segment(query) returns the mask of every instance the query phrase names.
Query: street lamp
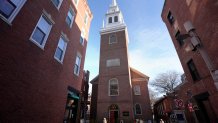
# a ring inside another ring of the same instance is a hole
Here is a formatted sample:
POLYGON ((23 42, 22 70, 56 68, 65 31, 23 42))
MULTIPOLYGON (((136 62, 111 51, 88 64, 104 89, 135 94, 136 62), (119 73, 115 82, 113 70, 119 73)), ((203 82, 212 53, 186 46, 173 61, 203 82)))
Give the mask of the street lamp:
POLYGON ((188 34, 183 34, 176 37, 177 40, 183 40, 190 37, 191 39, 191 43, 187 45, 189 46, 184 49, 187 51, 191 51, 191 50, 193 51, 198 50, 204 61, 205 62, 208 69, 209 70, 215 85, 217 92, 218 90, 218 70, 216 70, 210 58, 209 57, 209 56, 203 46, 200 40, 200 39, 195 31, 195 29, 192 23, 190 22, 192 21, 186 21, 184 24, 185 30, 186 30, 188 34))

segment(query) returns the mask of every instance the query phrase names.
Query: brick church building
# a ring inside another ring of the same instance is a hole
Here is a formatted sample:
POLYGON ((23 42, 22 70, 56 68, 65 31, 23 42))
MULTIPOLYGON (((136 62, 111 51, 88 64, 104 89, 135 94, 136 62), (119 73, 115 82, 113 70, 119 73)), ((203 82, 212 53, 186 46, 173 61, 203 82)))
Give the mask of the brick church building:
POLYGON ((101 123, 105 117, 109 123, 118 123, 122 122, 129 123, 133 123, 137 119, 145 120, 147 121, 152 119, 150 103, 149 95, 148 90, 148 83, 149 77, 134 69, 130 67, 128 57, 128 34, 127 27, 125 23, 121 12, 117 4, 116 0, 113 0, 106 14, 106 22, 103 26, 100 31, 101 38, 100 53, 100 60, 99 75, 92 80, 91 82, 93 86, 92 90, 91 111, 90 118, 91 122, 96 122, 101 123))

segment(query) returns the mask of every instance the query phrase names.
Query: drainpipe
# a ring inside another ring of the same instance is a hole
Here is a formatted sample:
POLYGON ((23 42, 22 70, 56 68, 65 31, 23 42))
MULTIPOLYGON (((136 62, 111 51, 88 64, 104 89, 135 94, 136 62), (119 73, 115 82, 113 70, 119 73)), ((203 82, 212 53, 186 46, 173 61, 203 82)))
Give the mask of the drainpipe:
POLYGON ((209 70, 215 85, 217 92, 218 90, 218 70, 215 69, 214 65, 209 57, 209 56, 206 51, 201 42, 196 32, 195 33, 195 29, 194 27, 190 21, 188 21, 184 23, 184 26, 186 30, 191 38, 191 45, 189 45, 189 49, 191 49, 192 50, 196 48, 199 52, 203 59, 208 69, 209 70))

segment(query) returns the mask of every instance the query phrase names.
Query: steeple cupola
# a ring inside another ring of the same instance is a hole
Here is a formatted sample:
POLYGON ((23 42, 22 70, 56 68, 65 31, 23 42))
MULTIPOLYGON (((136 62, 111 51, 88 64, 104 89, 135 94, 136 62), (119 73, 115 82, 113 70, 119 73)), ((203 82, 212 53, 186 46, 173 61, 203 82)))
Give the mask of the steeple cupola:
POLYGON ((110 5, 108 10, 105 16, 105 21, 103 21, 103 26, 101 30, 101 32, 104 31, 113 29, 124 28, 126 27, 123 17, 122 13, 119 8, 116 0, 112 0, 112 4, 110 5))

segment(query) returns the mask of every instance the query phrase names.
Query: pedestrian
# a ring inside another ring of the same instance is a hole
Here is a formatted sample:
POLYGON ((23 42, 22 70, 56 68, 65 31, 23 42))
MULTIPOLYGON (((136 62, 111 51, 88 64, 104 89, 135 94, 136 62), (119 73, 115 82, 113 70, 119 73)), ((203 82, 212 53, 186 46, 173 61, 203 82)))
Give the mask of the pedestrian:
POLYGON ((164 123, 165 122, 161 119, 160 118, 160 123, 164 123))
POLYGON ((107 123, 107 121, 105 117, 103 120, 103 123, 107 123))

